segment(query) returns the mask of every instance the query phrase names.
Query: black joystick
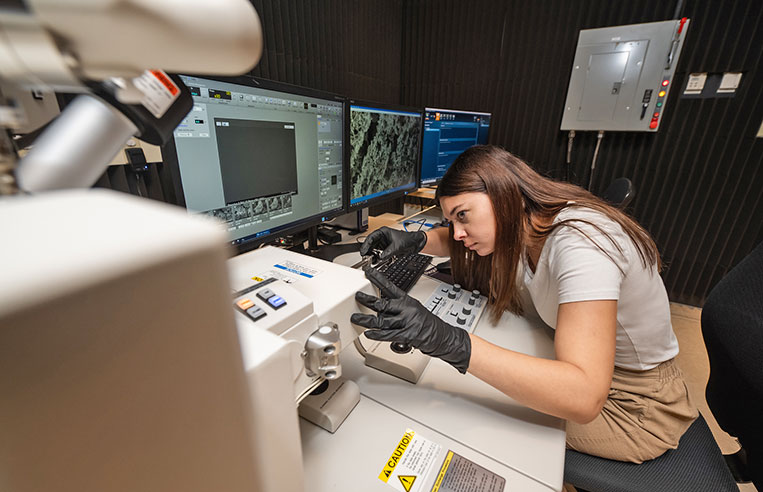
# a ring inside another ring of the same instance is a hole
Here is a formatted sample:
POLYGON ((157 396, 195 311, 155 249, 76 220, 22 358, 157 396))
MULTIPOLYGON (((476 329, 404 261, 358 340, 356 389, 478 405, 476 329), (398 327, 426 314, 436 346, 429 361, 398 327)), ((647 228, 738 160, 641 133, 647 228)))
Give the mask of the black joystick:
POLYGON ((392 342, 390 345, 391 350, 396 353, 400 354, 404 354, 408 353, 412 351, 412 347, 408 344, 403 342, 392 342))

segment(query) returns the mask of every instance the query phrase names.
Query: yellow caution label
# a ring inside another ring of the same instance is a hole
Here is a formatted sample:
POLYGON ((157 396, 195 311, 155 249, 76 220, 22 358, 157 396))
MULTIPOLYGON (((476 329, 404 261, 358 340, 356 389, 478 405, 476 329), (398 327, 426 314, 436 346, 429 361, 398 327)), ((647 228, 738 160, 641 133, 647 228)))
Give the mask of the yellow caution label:
POLYGON ((412 487, 415 480, 416 480, 416 476, 407 475, 403 476, 404 475, 399 475, 398 478, 402 484, 406 492, 410 492, 411 488, 412 487))
POLYGON ((439 489, 449 466, 451 462, 453 455, 453 451, 448 451, 447 455, 441 467, 440 471, 431 491, 432 492, 437 492, 439 489))
POLYGON ((252 276, 252 280, 257 281, 255 282, 260 282, 264 281, 264 279, 258 276, 254 276, 253 278, 252 276))
POLYGON ((405 433, 381 472, 378 478, 387 483, 395 467, 402 457, 407 447, 410 443, 415 433, 413 430, 408 429, 405 433))

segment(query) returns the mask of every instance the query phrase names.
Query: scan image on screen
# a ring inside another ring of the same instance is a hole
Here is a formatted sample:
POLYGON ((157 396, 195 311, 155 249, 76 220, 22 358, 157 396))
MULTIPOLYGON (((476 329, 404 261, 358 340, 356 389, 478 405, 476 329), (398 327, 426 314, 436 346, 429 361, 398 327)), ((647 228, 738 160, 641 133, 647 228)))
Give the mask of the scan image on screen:
POLYGON ((194 107, 173 134, 183 204, 192 213, 211 215, 226 224, 233 245, 261 241, 278 233, 330 219, 344 210, 343 167, 344 115, 345 99, 324 97, 314 91, 243 77, 244 84, 187 76, 180 76, 193 95, 194 107))
POLYGON ((354 105, 351 107, 350 128, 350 203, 355 204, 403 189, 416 187, 421 131, 421 113, 397 111, 354 105))

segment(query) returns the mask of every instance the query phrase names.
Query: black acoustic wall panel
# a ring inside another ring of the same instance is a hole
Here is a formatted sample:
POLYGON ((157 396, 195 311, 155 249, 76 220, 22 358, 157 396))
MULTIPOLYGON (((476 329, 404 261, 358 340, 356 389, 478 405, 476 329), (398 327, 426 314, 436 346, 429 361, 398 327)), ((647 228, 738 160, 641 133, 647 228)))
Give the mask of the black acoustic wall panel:
POLYGON ((359 99, 398 104, 400 95, 401 52, 403 39, 402 0, 252 0, 261 20, 264 38, 263 58, 251 73, 256 76, 332 92, 359 99))
MULTIPOLYGON (((602 141, 591 190, 599 194, 615 177, 627 176, 635 183, 636 195, 628 211, 653 234, 667 264, 663 274, 671 300, 700 306, 712 286, 763 239, 763 139, 754 138, 763 118, 761 59, 763 40, 763 3, 758 0, 714 1, 685 0, 682 15, 692 19, 660 130, 657 134, 607 133, 602 141), (686 99, 680 97, 688 73, 738 71, 744 72, 741 86, 734 98, 686 99)), ((677 3, 653 0, 595 1, 544 0, 536 2, 473 0, 413 0, 405 2, 401 104, 492 111, 491 141, 519 155, 545 175, 564 178, 567 137, 559 128, 579 30, 593 28, 673 19, 677 3)), ((596 141, 595 132, 577 133, 572 156, 572 182, 587 184, 596 141)))
MULTIPOLYGON (((526 1, 466 0, 251 0, 263 21, 264 54, 253 75, 339 93, 353 98, 423 107, 427 105, 493 112, 491 142, 511 150, 546 175, 564 178, 567 136, 559 127, 579 29, 673 19, 677 3, 654 0, 552 0, 526 1)), ((628 211, 654 235, 667 266, 663 274, 671 300, 700 306, 712 286, 763 239, 763 139, 754 138, 763 118, 761 57, 763 42, 763 3, 759 0, 716 1, 682 0, 683 15, 692 19, 660 131, 656 134, 609 133, 603 138, 591 189, 598 194, 616 177, 627 176, 634 182, 637 193, 628 211), (733 98, 687 99, 679 97, 689 72, 743 71, 742 85, 733 98)), ((573 150, 572 182, 586 184, 596 141, 595 133, 578 133, 573 150)), ((136 192, 141 189, 131 175, 113 169, 98 184, 136 192)))
MULTIPOLYGON (((399 104, 401 78, 403 31, 403 0, 251 0, 261 19, 264 38, 263 57, 251 73, 256 76, 337 93, 354 99, 399 104)), ((374 215, 385 212, 402 212, 404 200, 400 199, 386 204, 372 207, 370 213, 374 215)))

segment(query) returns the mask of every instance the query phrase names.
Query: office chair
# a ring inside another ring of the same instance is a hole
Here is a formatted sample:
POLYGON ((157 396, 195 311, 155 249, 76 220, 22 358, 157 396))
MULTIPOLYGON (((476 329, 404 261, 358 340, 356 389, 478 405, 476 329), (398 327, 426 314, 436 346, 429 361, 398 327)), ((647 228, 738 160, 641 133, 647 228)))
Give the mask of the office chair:
POLYGON ((601 198, 619 209, 624 209, 632 200, 635 194, 635 189, 631 181, 628 178, 622 177, 614 180, 601 195, 601 198))
POLYGON ((721 428, 738 439, 743 449, 738 453, 726 457, 733 471, 738 466, 740 481, 751 480, 759 491, 763 491, 763 365, 760 360, 763 349, 763 243, 761 243, 712 289, 704 305, 701 317, 701 327, 708 353, 711 370, 706 392, 706 399, 721 428))
POLYGON ((757 248, 733 269, 713 288, 703 308, 701 322, 704 339, 709 356, 711 371, 706 393, 707 401, 721 427, 739 439, 743 451, 724 460, 702 416, 696 420, 682 437, 676 450, 671 450, 655 460, 639 465, 608 460, 566 450, 565 481, 579 488, 593 492, 604 491, 700 490, 715 491, 739 491, 734 481, 752 481, 758 490, 763 490, 763 367, 760 363, 760 354, 763 350, 763 242, 757 248), (729 468, 736 472, 733 476, 729 468))
POLYGON ((641 464, 628 463, 601 458, 566 449, 564 473, 564 481, 575 486, 578 492, 650 492, 659 491, 682 492, 739 492, 738 487, 703 417, 700 415, 687 430, 681 438, 677 449, 668 451, 660 457, 641 464))

